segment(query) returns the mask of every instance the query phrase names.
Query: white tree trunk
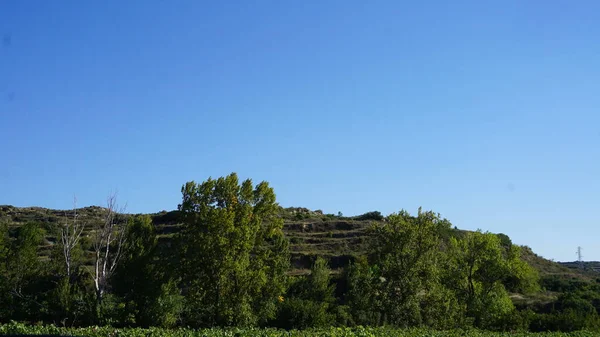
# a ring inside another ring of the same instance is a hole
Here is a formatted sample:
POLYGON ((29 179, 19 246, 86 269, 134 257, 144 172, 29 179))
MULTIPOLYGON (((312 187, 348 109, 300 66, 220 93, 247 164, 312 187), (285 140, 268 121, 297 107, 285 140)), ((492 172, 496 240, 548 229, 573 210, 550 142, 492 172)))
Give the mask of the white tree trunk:
POLYGON ((94 243, 95 260, 94 263, 94 284, 98 303, 100 303, 105 292, 108 280, 114 271, 118 263, 121 252, 121 248, 125 239, 125 223, 120 219, 116 219, 117 215, 123 212, 125 208, 117 209, 116 198, 116 194, 111 194, 107 200, 107 204, 106 213, 102 222, 97 224, 94 229, 95 238, 94 243))

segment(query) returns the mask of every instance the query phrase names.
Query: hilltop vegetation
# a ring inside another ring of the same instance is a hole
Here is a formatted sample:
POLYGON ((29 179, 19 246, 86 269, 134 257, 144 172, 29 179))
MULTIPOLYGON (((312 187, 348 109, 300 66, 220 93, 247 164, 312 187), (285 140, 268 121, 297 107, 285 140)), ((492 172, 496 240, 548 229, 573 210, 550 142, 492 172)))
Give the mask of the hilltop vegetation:
POLYGON ((301 208, 282 208, 277 204, 274 192, 265 181, 256 185, 248 180, 241 182, 233 175, 200 183, 190 182, 182 187, 182 201, 177 210, 143 215, 120 212, 113 197, 107 207, 91 207, 62 211, 31 207, 0 206, 0 290, 1 296, 0 321, 44 322, 74 326, 100 325, 173 327, 256 326, 290 328, 363 325, 449 329, 467 327, 494 330, 568 331, 600 328, 600 274, 546 260, 536 255, 527 247, 518 247, 504 234, 462 231, 434 212, 420 210, 415 216, 403 211, 386 216, 376 211, 352 217, 301 208))

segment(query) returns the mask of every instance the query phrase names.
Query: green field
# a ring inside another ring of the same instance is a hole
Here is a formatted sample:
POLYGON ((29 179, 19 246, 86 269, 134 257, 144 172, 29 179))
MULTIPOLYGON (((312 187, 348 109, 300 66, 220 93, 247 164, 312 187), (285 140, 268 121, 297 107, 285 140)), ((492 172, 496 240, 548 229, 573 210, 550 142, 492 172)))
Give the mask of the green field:
POLYGON ((61 335, 99 337, 148 337, 153 336, 176 337, 192 336, 215 337, 245 337, 250 336, 273 337, 305 337, 312 336, 353 337, 453 337, 463 336, 484 337, 501 337, 505 336, 518 337, 522 336, 561 337, 571 336, 576 337, 598 336, 597 333, 584 331, 535 333, 525 332, 495 332, 471 330, 438 331, 426 329, 408 329, 404 330, 381 328, 334 328, 299 330, 253 329, 203 329, 199 330, 185 329, 161 329, 157 328, 145 329, 138 328, 128 329, 117 329, 109 327, 67 328, 62 328, 51 325, 41 326, 29 326, 19 323, 0 325, 0 334, 61 335))

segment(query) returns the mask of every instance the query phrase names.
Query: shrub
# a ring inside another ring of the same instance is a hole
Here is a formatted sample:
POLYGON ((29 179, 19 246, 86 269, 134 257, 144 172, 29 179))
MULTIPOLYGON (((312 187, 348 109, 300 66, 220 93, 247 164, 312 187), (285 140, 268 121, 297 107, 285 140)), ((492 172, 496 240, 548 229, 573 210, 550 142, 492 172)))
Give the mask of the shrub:
POLYGON ((381 221, 385 218, 384 217, 379 211, 371 211, 373 212, 368 212, 363 214, 356 217, 357 220, 370 220, 381 221))

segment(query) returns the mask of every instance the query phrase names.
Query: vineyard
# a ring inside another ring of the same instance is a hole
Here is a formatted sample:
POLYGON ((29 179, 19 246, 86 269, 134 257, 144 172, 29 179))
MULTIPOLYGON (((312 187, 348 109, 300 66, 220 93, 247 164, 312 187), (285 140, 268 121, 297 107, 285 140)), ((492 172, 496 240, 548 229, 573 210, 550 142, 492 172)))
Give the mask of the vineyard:
POLYGON ((161 337, 190 337, 194 336, 211 337, 248 337, 252 336, 267 337, 306 337, 310 336, 353 337, 455 337, 463 336, 476 337, 501 337, 505 336, 518 337, 532 336, 547 337, 580 337, 597 336, 596 333, 583 331, 569 332, 550 332, 544 333, 516 332, 495 332, 471 330, 438 331, 426 329, 408 329, 404 330, 383 328, 337 328, 294 330, 289 331, 273 329, 204 329, 200 330, 184 329, 163 329, 157 328, 143 329, 139 328, 125 329, 117 329, 109 327, 61 328, 53 325, 39 326, 29 326, 19 323, 12 323, 0 326, 0 335, 52 335, 98 337, 148 337, 152 336, 161 337))

